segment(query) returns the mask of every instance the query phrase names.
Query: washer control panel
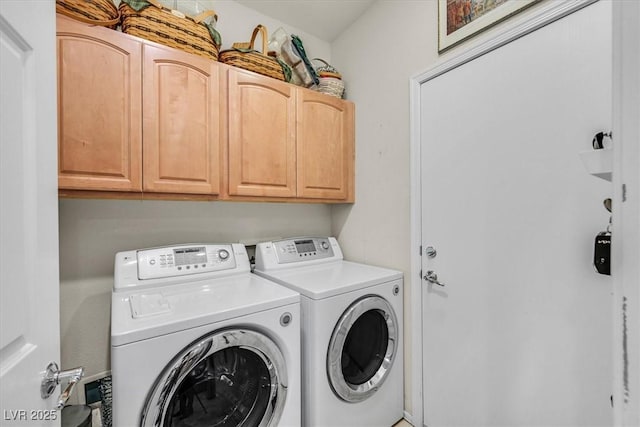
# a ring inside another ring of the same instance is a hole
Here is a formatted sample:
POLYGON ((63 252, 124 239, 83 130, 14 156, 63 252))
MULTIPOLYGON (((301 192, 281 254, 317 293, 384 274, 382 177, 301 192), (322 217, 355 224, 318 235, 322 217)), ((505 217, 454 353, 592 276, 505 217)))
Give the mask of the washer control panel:
POLYGON ((279 263, 286 263, 297 262, 334 257, 334 252, 328 238, 324 237, 315 237, 313 238, 305 238, 284 240, 273 242, 274 249, 279 263))
POLYGON ((231 245, 185 245, 183 246, 173 246, 140 250, 137 253, 138 278, 142 280, 216 271, 231 269, 236 267, 233 249, 231 245))

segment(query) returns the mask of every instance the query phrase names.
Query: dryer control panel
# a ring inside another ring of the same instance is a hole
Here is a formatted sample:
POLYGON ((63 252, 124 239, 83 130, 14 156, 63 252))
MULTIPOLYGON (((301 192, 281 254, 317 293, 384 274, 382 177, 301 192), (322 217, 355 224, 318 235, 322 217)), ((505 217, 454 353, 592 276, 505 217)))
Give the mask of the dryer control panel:
POLYGON ((304 260, 319 259, 332 257, 334 254, 330 244, 328 238, 303 238, 299 239, 284 240, 273 242, 273 243, 279 263, 298 262, 304 260))
POLYGON ((311 264, 342 259, 342 253, 336 240, 331 237, 303 237, 262 243, 258 244, 256 248, 256 267, 258 270, 276 268, 280 265, 292 264, 299 265, 306 263, 311 264))

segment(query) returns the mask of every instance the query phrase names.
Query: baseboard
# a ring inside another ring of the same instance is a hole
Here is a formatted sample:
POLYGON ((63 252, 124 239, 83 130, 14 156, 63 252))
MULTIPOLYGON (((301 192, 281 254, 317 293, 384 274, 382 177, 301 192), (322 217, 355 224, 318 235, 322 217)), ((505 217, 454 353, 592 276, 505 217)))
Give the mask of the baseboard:
POLYGON ((408 422, 413 426, 415 426, 412 415, 405 410, 404 413, 404 419, 408 422))

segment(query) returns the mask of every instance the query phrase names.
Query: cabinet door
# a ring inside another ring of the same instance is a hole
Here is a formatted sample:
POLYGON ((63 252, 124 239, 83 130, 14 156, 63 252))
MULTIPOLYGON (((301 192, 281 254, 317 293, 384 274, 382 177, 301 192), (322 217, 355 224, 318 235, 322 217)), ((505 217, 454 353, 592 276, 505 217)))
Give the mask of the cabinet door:
POLYGON ((296 197, 295 119, 295 88, 285 83, 269 78, 229 69, 228 100, 229 186, 229 195, 279 197, 296 197))
POLYGON ((219 123, 220 98, 219 67, 215 62, 176 50, 144 45, 144 52, 143 124, 144 138, 144 190, 156 192, 202 194, 218 194, 220 187, 220 146, 219 123))
POLYGON ((333 199, 349 201, 353 201, 354 135, 354 107, 353 103, 305 89, 298 89, 297 112, 297 196, 303 198, 333 199))
POLYGON ((59 125, 58 132, 59 153, 58 168, 60 189, 79 189, 131 191, 141 190, 142 119, 141 114, 141 44, 122 34, 111 30, 86 26, 65 18, 57 18, 58 92, 59 125))

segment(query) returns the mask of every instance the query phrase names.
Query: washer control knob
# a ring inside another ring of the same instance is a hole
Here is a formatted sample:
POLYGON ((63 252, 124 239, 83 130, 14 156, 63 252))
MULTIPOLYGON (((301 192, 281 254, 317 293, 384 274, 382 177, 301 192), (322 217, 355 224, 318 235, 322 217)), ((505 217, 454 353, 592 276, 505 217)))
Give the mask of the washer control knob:
POLYGON ((220 260, 225 261, 229 258, 230 254, 229 253, 226 249, 220 249, 218 252, 218 256, 220 260))
POLYGON ((321 248, 325 250, 327 250, 329 247, 329 245, 327 241, 322 241, 321 244, 321 248))

